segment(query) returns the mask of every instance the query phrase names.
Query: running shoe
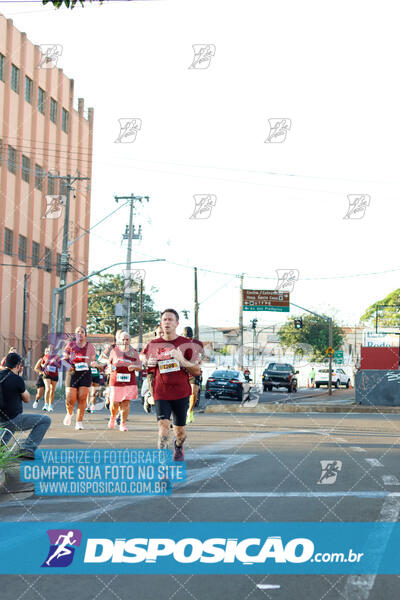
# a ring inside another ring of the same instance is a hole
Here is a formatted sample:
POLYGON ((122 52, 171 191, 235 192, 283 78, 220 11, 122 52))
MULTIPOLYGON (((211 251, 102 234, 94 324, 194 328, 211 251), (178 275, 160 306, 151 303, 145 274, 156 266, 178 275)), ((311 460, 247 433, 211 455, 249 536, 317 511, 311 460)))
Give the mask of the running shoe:
POLYGON ((187 416, 186 424, 188 424, 194 422, 194 416, 193 411, 188 411, 187 416))
POLYGON ((42 410, 47 411, 48 411, 49 405, 46 403, 45 403, 42 409, 42 410))
POLYGON ((48 405, 48 412, 54 412, 53 406, 52 405, 48 405))
POLYGON ((182 446, 177 446, 176 441, 175 439, 174 442, 174 451, 173 460, 176 461, 183 461, 184 459, 184 451, 182 446))
POLYGON ((114 429, 115 425, 115 418, 111 417, 110 417, 108 424, 108 428, 110 429, 114 429))
POLYGON ((38 401, 35 400, 32 406, 32 408, 37 408, 38 406, 38 401))
POLYGON ((125 432, 129 430, 128 429, 125 423, 121 423, 119 428, 121 432, 125 432))
POLYGON ((64 416, 63 424, 66 426, 70 426, 72 421, 72 414, 67 413, 65 417, 64 416))
POLYGON ((75 430, 82 430, 84 429, 83 424, 82 422, 77 421, 75 426, 75 430))

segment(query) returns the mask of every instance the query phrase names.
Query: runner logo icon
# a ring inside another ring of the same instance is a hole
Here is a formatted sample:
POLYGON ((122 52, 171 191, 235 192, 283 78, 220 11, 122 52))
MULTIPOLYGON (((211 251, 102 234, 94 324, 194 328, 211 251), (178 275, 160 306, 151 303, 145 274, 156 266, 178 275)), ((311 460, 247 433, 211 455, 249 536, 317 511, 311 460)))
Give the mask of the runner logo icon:
POLYGON ((49 537, 50 545, 49 551, 46 559, 40 567, 67 567, 72 563, 75 551, 75 547, 79 547, 82 539, 82 534, 80 530, 55 529, 46 531, 49 537))

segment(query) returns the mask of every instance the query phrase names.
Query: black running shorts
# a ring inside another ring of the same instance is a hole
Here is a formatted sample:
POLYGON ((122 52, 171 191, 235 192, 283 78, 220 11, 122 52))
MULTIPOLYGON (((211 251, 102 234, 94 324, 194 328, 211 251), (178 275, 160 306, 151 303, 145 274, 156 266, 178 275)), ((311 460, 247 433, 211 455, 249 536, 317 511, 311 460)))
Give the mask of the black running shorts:
POLYGON ((90 370, 82 372, 68 371, 66 375, 65 383, 65 387, 69 387, 77 389, 81 387, 91 387, 92 380, 92 376, 90 370))
POLYGON ((36 385, 37 388, 44 387, 45 387, 45 386, 42 375, 39 375, 36 385))
POLYGON ((47 379, 52 381, 54 382, 58 382, 58 375, 56 376, 52 375, 48 375, 44 374, 43 377, 43 379, 47 379))
POLYGON ((189 406, 189 396, 184 398, 175 400, 155 400, 155 406, 157 417, 157 421, 163 420, 165 419, 170 420, 171 412, 173 416, 173 424, 177 426, 185 426, 186 424, 187 413, 189 406))

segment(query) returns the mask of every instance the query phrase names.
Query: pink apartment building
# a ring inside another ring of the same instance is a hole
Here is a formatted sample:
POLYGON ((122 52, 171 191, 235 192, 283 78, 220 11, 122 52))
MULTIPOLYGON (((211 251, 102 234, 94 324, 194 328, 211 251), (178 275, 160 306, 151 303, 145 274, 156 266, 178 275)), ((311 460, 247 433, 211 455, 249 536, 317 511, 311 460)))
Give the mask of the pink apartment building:
MULTIPOLYGON (((63 180, 51 179, 50 174, 65 176, 69 174, 92 178, 93 109, 84 110, 84 99, 78 99, 78 111, 73 106, 74 80, 67 77, 57 65, 45 61, 39 46, 29 41, 26 35, 15 28, 12 20, 0 15, 0 295, 0 359, 11 345, 16 345, 20 354, 25 349, 32 365, 37 359, 47 343, 50 329, 52 289, 60 286, 59 279, 65 210, 62 203, 47 196, 65 195, 65 184, 63 180), (23 328, 24 302, 26 319, 23 328)), ((81 181, 74 185, 75 191, 71 192, 68 237, 71 242, 90 227, 90 181, 81 181)), ((66 293, 65 327, 68 331, 80 324, 86 324, 87 308, 87 281, 70 288, 66 293)), ((89 236, 87 234, 69 247, 69 271, 66 278, 69 283, 88 273, 89 236)))

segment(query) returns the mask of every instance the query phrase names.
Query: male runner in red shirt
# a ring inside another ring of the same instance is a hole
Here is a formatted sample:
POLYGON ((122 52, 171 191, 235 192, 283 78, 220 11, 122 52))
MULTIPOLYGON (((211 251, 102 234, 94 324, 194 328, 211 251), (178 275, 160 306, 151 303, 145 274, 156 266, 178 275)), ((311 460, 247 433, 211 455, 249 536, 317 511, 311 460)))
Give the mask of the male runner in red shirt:
POLYGON ((175 438, 174 443, 174 460, 180 461, 184 459, 183 444, 185 440, 185 427, 190 395, 192 390, 189 381, 189 375, 199 376, 201 372, 199 365, 194 362, 189 362, 195 357, 194 344, 187 339, 176 334, 176 330, 179 324, 179 314, 173 309, 168 308, 161 313, 161 324, 163 331, 162 337, 153 340, 147 344, 142 353, 146 359, 148 385, 154 399, 159 429, 158 448, 165 449, 168 445, 171 412, 173 416, 175 438))

